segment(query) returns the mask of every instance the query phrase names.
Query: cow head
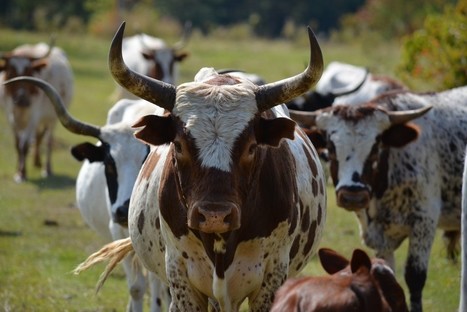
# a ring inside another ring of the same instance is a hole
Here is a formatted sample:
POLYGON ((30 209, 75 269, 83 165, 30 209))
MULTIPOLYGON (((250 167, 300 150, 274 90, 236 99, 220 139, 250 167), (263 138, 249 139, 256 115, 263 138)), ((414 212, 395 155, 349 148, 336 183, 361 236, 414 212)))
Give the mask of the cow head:
POLYGON ((248 195, 256 173, 255 169, 263 154, 263 149, 272 146, 278 147, 283 138, 293 138, 295 123, 289 119, 283 118, 266 119, 266 114, 269 109, 290 99, 308 90, 320 77, 322 70, 322 55, 314 34, 309 30, 311 50, 310 65, 302 74, 274 83, 258 86, 248 80, 226 74, 221 76, 211 68, 202 68, 192 82, 183 84, 176 88, 169 84, 143 76, 129 69, 123 61, 121 54, 121 43, 124 27, 123 23, 113 40, 109 57, 110 69, 116 81, 129 91, 138 96, 166 109, 170 114, 163 116, 145 116, 134 125, 145 128, 136 133, 136 137, 152 145, 170 144, 169 156, 171 161, 170 169, 174 177, 178 195, 180 200, 187 210, 187 223, 190 228, 205 233, 226 233, 237 229, 241 226, 242 202, 248 195))
POLYGON ((330 170, 336 191, 337 205, 348 210, 360 210, 369 206, 370 199, 374 196, 380 196, 386 179, 384 175, 387 170, 387 154, 388 148, 400 148, 418 138, 419 130, 417 126, 408 122, 428 112, 431 106, 409 111, 387 111, 383 107, 370 103, 359 105, 339 105, 317 112, 307 112, 291 111, 291 117, 298 122, 309 128, 309 137, 317 149, 327 149, 330 163, 330 170))
POLYGON ((166 47, 152 48, 146 44, 143 35, 139 35, 139 40, 143 49, 142 48, 141 54, 144 59, 151 63, 151 65, 148 69, 148 71, 145 75, 171 84, 175 84, 175 68, 176 64, 183 61, 189 54, 186 52, 181 52, 181 49, 186 45, 191 33, 191 23, 186 23, 183 34, 182 39, 172 47, 166 47))
MULTIPOLYGON (((34 76, 38 73, 45 67, 48 65, 48 57, 52 50, 53 46, 49 46, 48 51, 43 56, 37 57, 27 53, 11 51, 6 53, 2 53, 0 57, 0 72, 4 72, 5 81, 20 76, 34 76)), ((16 83, 5 86, 5 94, 12 98, 15 105, 21 108, 26 108, 30 106, 30 96, 37 93, 37 89, 31 84, 23 82, 18 82, 16 83)))

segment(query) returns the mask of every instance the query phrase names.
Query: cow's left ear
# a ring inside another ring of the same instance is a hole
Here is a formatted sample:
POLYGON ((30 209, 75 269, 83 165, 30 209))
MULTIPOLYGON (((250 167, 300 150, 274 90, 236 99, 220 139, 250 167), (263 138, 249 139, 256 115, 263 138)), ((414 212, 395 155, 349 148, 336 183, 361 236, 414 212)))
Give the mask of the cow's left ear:
POLYGON ((262 144, 269 145, 275 147, 279 146, 281 140, 284 138, 294 139, 294 134, 296 123, 288 118, 280 118, 270 119, 260 118, 258 127, 256 127, 255 131, 256 139, 258 144, 262 144))
POLYGON ((182 52, 174 55, 174 59, 176 62, 180 62, 184 60, 185 58, 189 56, 189 53, 185 52, 182 52))
POLYGON ((34 61, 32 64, 32 69, 35 71, 39 71, 48 65, 48 60, 46 59, 41 59, 34 61))
POLYGON ((103 146, 97 146, 91 143, 87 142, 79 144, 78 144, 72 147, 71 149, 71 153, 76 160, 80 161, 84 161, 82 160, 86 159, 91 162, 99 161, 97 162, 103 162, 105 157, 105 151, 103 146))
POLYGON ((345 257, 333 250, 328 248, 320 248, 318 252, 319 257, 321 264, 323 268, 328 274, 332 275, 344 269, 349 265, 349 261, 345 257))
POLYGON ((399 148, 404 146, 417 139, 420 133, 419 127, 411 123, 406 124, 399 124, 393 125, 382 133, 382 143, 388 146, 393 147, 399 148))
POLYGON ((153 145, 160 145, 168 143, 174 140, 175 136, 175 131, 174 122, 170 115, 166 116, 151 115, 147 115, 139 119, 132 127, 145 127, 135 133, 135 137, 144 142, 153 145))

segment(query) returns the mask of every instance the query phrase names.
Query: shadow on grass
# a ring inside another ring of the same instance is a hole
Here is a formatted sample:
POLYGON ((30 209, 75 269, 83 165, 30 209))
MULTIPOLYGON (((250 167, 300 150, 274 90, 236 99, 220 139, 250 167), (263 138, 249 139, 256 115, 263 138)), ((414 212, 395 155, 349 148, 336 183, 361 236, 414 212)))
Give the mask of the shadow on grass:
POLYGON ((54 174, 54 175, 46 178, 42 178, 30 179, 29 182, 34 185, 40 190, 47 189, 67 189, 73 187, 75 187, 76 178, 74 177, 67 176, 58 174, 54 174))

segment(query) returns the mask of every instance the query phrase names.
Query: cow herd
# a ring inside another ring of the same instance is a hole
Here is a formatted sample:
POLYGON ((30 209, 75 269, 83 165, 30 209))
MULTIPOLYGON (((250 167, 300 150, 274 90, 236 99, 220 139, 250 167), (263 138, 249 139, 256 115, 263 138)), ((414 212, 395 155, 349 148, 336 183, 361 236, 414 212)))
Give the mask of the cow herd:
MULTIPOLYGON (((115 266, 122 261, 130 297, 127 311, 142 311, 145 292, 150 294, 151 311, 237 311, 246 303, 250 311, 422 311, 422 292, 427 279, 431 248, 438 228, 444 232, 449 258, 455 259, 460 241, 465 244, 467 199, 465 166, 467 139, 467 86, 436 93, 416 93, 390 77, 372 75, 367 69, 332 61, 324 70, 321 49, 313 32, 308 28, 310 48, 308 66, 302 73, 270 83, 253 74, 232 70, 217 71, 209 67, 202 67, 191 82, 176 85, 176 65, 188 55, 181 51, 190 31, 187 26, 183 39, 172 48, 160 39, 143 34, 124 38, 124 22, 112 40, 109 55, 110 72, 119 86, 117 101, 108 112, 106 125, 97 126, 76 119, 67 111, 73 92, 73 74, 64 52, 52 44, 24 45, 2 54, 0 59, 1 101, 14 134, 18 165, 14 178, 19 183, 27 180, 26 162, 29 146, 35 144, 34 165, 41 166, 40 144, 44 139, 47 145, 44 175, 52 175, 51 158, 54 126, 58 120, 69 132, 95 139, 94 143, 84 142, 71 148, 72 156, 83 163, 76 180, 76 200, 84 221, 109 243, 78 267, 77 273, 100 261, 110 261, 101 283, 115 266), (333 183, 337 205, 355 214, 363 243, 376 252, 374 258, 356 247, 350 260, 331 249, 319 248, 326 222, 328 174, 333 183), (407 238, 408 249, 404 275, 409 292, 406 296, 394 273, 394 253, 407 238), (317 252, 327 276, 305 277, 299 274, 317 252)), ((467 269, 462 267, 460 311, 466 308, 467 269)), ((462 248, 463 265, 467 260, 466 250, 462 248)))

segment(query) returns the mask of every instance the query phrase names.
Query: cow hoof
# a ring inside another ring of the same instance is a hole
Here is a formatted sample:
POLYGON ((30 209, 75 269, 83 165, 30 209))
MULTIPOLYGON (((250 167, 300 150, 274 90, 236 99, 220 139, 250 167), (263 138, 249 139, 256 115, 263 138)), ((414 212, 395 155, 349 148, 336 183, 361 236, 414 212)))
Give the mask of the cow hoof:
POLYGON ((22 183, 26 181, 26 177, 23 175, 18 173, 16 174, 15 174, 14 178, 13 178, 16 183, 22 183))

